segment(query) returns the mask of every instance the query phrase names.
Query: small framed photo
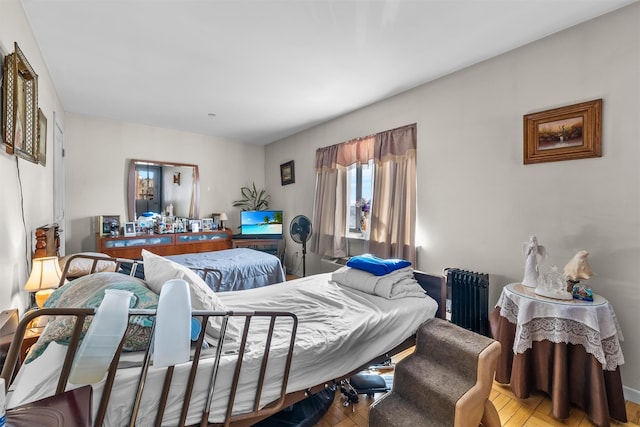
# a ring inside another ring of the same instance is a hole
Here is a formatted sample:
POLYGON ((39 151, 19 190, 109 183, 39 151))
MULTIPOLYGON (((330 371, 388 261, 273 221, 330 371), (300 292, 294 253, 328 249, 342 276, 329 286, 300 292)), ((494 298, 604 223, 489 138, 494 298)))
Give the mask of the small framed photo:
POLYGON ((135 222, 125 222, 124 227, 124 236, 135 236, 136 234, 136 226, 135 222))
POLYGON ((202 221, 202 230, 205 231, 209 231, 213 230, 213 225, 214 223, 213 218, 204 218, 200 221, 202 221))
POLYGON ((523 159, 524 164, 548 162, 596 157, 601 157, 601 135, 602 99, 595 100, 544 111, 530 114, 524 116, 524 136, 523 159))
POLYGON ((102 235, 109 235, 113 236, 119 234, 121 221, 119 215, 99 215, 98 218, 98 232, 102 235))
POLYGON ((47 127, 47 121, 46 117, 40 108, 38 108, 38 133, 37 137, 38 142, 37 159, 39 164, 46 167, 46 163, 47 127))
POLYGON ((290 184, 295 183, 295 179, 294 160, 287 162, 280 165, 281 185, 286 185, 290 184))
POLYGON ((191 232, 198 232, 202 231, 202 221, 200 220, 190 220, 190 222, 189 223, 191 232))

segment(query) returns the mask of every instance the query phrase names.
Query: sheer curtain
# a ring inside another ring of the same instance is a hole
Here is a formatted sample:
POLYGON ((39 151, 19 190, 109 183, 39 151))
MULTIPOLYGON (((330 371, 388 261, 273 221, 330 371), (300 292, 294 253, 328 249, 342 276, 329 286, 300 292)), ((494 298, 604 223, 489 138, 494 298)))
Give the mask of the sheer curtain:
POLYGON ((310 244, 310 251, 317 254, 338 257, 348 256, 346 232, 347 228, 347 170, 350 165, 367 163, 373 156, 375 137, 369 136, 319 149, 316 152, 316 187, 314 204, 313 223, 314 232, 310 244))
POLYGON ((374 159, 374 184, 370 231, 369 251, 380 258, 399 258, 411 261, 414 266, 416 261, 415 244, 416 197, 416 149, 417 145, 416 124, 406 126, 379 133, 375 136, 374 159))

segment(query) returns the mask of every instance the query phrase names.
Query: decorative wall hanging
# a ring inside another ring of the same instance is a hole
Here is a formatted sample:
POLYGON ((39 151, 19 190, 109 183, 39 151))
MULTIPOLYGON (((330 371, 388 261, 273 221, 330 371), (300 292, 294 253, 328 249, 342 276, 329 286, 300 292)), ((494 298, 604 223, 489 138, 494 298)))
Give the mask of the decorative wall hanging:
POLYGON ((293 160, 280 165, 281 179, 281 185, 285 185, 295 183, 294 161, 293 160))
POLYGON ((15 51, 5 57, 4 70, 2 137, 8 154, 14 154, 33 162, 37 162, 37 156, 39 151, 38 140, 37 76, 16 43, 14 43, 15 51))
POLYGON ((47 138, 47 120, 40 108, 38 108, 38 133, 37 144, 38 148, 37 155, 37 162, 43 166, 46 166, 46 160, 47 138))
POLYGON ((530 114, 524 116, 524 145, 523 150, 524 164, 577 159, 596 157, 601 157, 601 129, 602 99, 595 100, 530 114))

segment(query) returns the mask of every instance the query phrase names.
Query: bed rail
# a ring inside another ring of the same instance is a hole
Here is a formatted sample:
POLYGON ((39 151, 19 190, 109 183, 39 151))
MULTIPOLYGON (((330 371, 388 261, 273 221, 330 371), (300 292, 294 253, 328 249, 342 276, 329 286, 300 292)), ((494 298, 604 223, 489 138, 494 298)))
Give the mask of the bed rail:
POLYGON ((126 265, 129 269, 128 276, 135 276, 138 266, 143 265, 143 261, 139 260, 115 257, 111 257, 107 255, 94 255, 83 253, 80 253, 69 256, 62 270, 62 275, 59 284, 61 287, 66 281, 80 276, 75 276, 71 274, 72 269, 74 266, 78 269, 83 269, 82 275, 86 275, 95 273, 103 270, 105 265, 108 266, 108 271, 122 272, 121 267, 126 265), (78 263, 82 263, 82 268, 78 267, 78 263))
MULTIPOLYGON (((215 356, 214 368, 211 373, 206 404, 201 414, 200 426, 228 426, 246 420, 266 417, 277 412, 286 406, 286 393, 298 321, 294 314, 286 312, 257 311, 253 312, 233 312, 199 311, 194 310, 191 314, 205 325, 212 318, 219 318, 221 326, 215 356), (223 422, 209 423, 210 407, 213 396, 216 392, 217 367, 220 362, 228 319, 234 319, 244 323, 235 354, 235 367, 223 422), (234 401, 242 371, 251 324, 258 319, 264 319, 269 325, 261 352, 259 375, 255 379, 255 393, 251 410, 240 413, 234 413, 234 401), (277 330, 281 335, 285 330, 285 338, 288 344, 281 374, 278 370, 278 378, 281 382, 278 397, 261 406, 268 362, 274 334, 277 330)), ((23 337, 32 321, 42 316, 70 316, 74 318, 74 326, 63 364, 60 370, 55 395, 63 393, 67 386, 74 359, 81 341, 82 327, 87 318, 96 314, 93 308, 56 308, 35 310, 26 314, 18 325, 0 376, 4 379, 8 389, 17 372, 19 365, 19 353, 23 337)), ((186 425, 198 369, 201 362, 206 333, 204 326, 192 346, 193 354, 189 369, 188 380, 182 403, 179 426, 186 425)), ((113 388, 124 343, 124 335, 112 360, 104 382, 104 387, 93 425, 103 426, 113 388)), ((148 346, 141 366, 135 400, 131 408, 129 426, 135 426, 141 396, 152 357, 150 346, 148 346)), ((171 388, 175 366, 169 366, 164 374, 164 384, 157 407, 154 426, 161 425, 168 396, 171 388)), ((129 316, 155 316, 155 310, 130 310, 129 316)))

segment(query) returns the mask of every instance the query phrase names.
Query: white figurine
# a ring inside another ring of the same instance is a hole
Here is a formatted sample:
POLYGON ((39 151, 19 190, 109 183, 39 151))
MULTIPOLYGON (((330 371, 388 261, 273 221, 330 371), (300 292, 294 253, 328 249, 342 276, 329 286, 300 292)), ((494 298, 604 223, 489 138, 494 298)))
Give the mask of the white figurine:
POLYGON ((587 258, 589 254, 586 250, 581 250, 570 260, 564 268, 564 274, 566 278, 576 282, 588 279, 595 274, 590 268, 587 258))
POLYGON ((543 260, 546 256, 546 250, 543 246, 538 244, 537 238, 534 236, 530 236, 529 241, 524 243, 523 248, 523 252, 526 260, 525 263, 525 268, 524 277, 521 283, 525 286, 532 287, 536 287, 538 283, 539 272, 538 267, 538 254, 543 260))

